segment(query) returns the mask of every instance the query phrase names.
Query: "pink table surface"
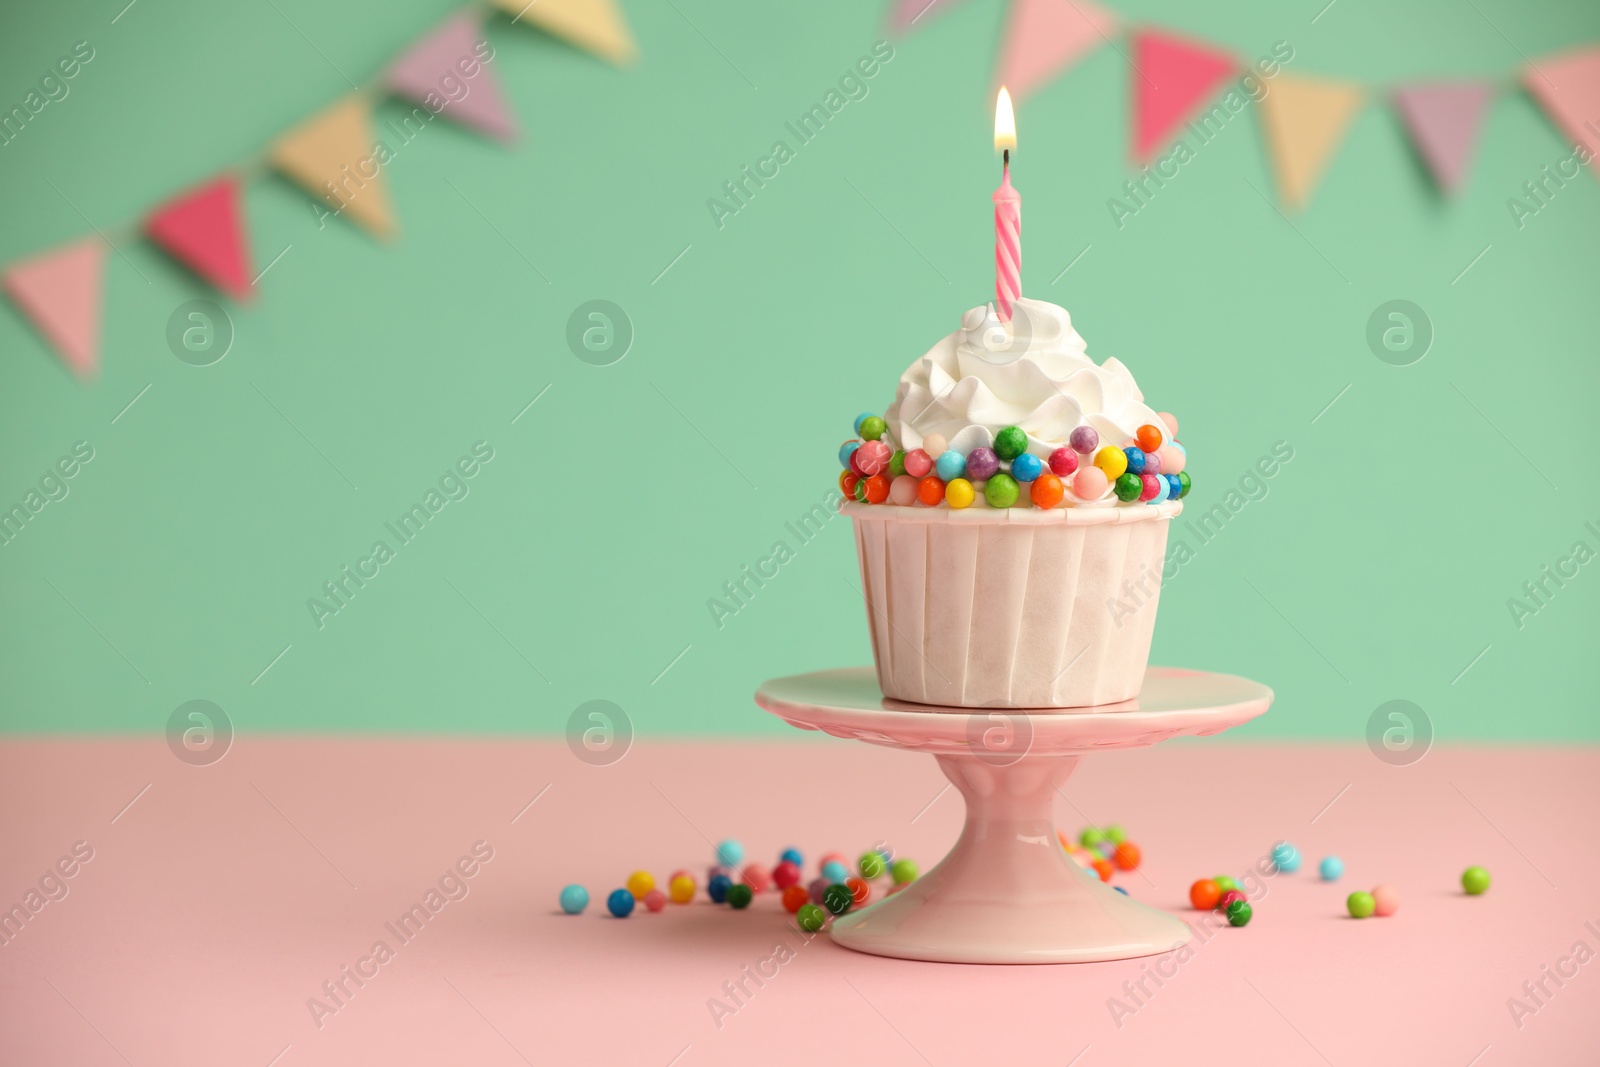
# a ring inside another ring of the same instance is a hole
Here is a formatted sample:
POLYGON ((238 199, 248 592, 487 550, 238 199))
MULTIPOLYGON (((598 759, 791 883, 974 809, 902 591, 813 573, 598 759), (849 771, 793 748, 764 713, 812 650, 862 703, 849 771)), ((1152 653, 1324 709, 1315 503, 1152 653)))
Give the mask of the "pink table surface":
POLYGON ((1270 1064, 1600 1064, 1600 962, 1567 960, 1579 941, 1600 952, 1600 753, 1590 750, 1437 748, 1413 767, 1385 766, 1364 748, 1181 742, 1087 758, 1057 807, 1061 826, 1120 820, 1145 851, 1144 867, 1121 881, 1139 899, 1182 913, 1190 880, 1218 872, 1244 873, 1281 837, 1298 843, 1307 868, 1268 880, 1248 929, 1220 931, 1186 957, 1030 968, 938 965, 859 955, 795 932, 770 893, 741 914, 703 902, 619 921, 604 916, 603 897, 634 869, 704 871, 714 840, 733 835, 764 860, 785 846, 855 853, 881 840, 928 865, 944 853, 960 827, 960 800, 927 757, 827 739, 774 743, 640 742, 615 766, 584 766, 558 741, 240 740, 220 763, 198 768, 177 761, 160 740, 15 742, 0 746, 0 907, 20 901, 58 859, 84 840, 94 853, 0 951, 0 1065, 102 1065, 521 1064, 613 1062, 643 1065, 822 1063, 846 1058, 880 1065, 996 1062, 1270 1064), (481 840, 494 852, 407 944, 387 928, 481 840), (384 939, 394 956, 318 1025, 306 1003, 384 939), (1397 917, 1356 921, 1343 916, 1344 894, 1386 880, 1405 898, 1397 917), (557 890, 571 880, 589 885, 594 903, 581 918, 557 914, 557 890), (1480 899, 1460 894, 1459 871, 1475 861, 1492 870, 1494 887, 1480 899), (1331 887, 1310 872, 1329 851, 1345 859, 1347 876, 1331 887), (1542 980, 1550 995, 1531 1002, 1522 984, 1542 980), (747 979, 786 944, 760 986, 747 979), (751 995, 731 1001, 723 984, 743 981, 751 995), (1541 968, 1577 970, 1558 987, 1541 968), (1510 997, 1538 1009, 1514 1019, 1510 997))

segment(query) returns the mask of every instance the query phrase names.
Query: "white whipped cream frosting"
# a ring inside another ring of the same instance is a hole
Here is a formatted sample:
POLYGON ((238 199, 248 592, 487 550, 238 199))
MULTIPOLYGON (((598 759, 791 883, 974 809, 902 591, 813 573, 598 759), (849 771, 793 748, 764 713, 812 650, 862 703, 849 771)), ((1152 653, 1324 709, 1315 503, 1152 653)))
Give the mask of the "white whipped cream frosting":
POLYGON ((1072 327, 1068 311, 1054 304, 1023 298, 1015 302, 1012 324, 1003 324, 990 306, 974 308, 963 316, 962 327, 939 342, 901 375, 895 401, 885 416, 890 434, 901 449, 916 449, 931 433, 945 436, 947 448, 965 454, 979 447, 992 447, 997 430, 1016 425, 1028 435, 1029 451, 1043 459, 1065 443, 1076 427, 1086 424, 1098 432, 1100 444, 1121 447, 1143 425, 1162 425, 1125 366, 1113 357, 1098 365, 1086 355, 1086 343, 1072 327))

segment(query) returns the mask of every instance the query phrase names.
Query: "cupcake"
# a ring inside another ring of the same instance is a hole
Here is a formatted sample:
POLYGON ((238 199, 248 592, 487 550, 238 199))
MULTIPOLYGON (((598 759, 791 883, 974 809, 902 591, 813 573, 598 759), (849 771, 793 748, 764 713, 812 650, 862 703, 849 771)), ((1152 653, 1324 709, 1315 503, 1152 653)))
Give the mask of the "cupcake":
POLYGON ((853 520, 877 675, 887 697, 943 706, 1041 708, 1088 707, 1131 699, 1140 691, 1154 627, 1169 522, 1191 486, 1175 418, 1148 407, 1130 372, 1115 358, 1096 365, 1062 307, 1020 298, 1007 325, 982 306, 902 375, 894 402, 885 413, 857 417, 857 437, 840 447, 842 511, 853 520))

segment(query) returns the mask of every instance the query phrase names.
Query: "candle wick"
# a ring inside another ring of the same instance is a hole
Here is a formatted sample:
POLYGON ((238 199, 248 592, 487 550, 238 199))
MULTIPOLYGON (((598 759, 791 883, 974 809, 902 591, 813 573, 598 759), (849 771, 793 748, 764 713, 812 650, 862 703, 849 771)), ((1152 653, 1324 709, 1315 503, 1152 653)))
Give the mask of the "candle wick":
POLYGON ((1009 167, 1009 148, 1003 150, 1003 165, 1009 167))

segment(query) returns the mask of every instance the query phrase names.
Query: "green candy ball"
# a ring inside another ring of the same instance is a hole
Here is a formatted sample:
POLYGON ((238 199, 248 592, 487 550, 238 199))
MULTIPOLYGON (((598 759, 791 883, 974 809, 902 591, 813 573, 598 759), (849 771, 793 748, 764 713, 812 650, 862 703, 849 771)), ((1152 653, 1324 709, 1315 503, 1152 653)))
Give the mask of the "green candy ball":
POLYGON ((892 453, 889 461, 888 472, 891 478, 896 478, 906 473, 904 463, 905 458, 907 453, 903 450, 897 450, 892 453))
POLYGON ((1016 503, 1020 493, 1019 485, 1010 475, 1003 473, 996 473, 987 480, 984 491, 985 499, 992 508, 1007 508, 1016 503))
POLYGON ((1358 891, 1351 893, 1347 899, 1347 908, 1350 915, 1355 918, 1360 919, 1372 916, 1375 912, 1376 904, 1374 897, 1368 892, 1358 891))
POLYGON ((1240 900, 1235 900, 1227 906, 1226 913, 1228 920, 1232 926, 1243 927, 1250 921, 1253 915, 1253 909, 1248 901, 1240 900))
POLYGON ((885 865, 882 855, 874 851, 870 851, 862 854, 858 861, 858 869, 861 876, 866 879, 874 879, 880 877, 885 872, 885 865))
POLYGON ((1114 484, 1114 491, 1119 500, 1126 502, 1130 502, 1138 500, 1142 492, 1143 484, 1140 476, 1132 473, 1124 473, 1117 478, 1114 484))
POLYGON ((1481 895, 1490 887, 1490 876, 1488 871, 1480 866, 1473 866, 1466 869, 1461 876, 1462 889, 1469 895, 1481 895))
POLYGON ((1213 880, 1217 885, 1220 891, 1224 893, 1233 890, 1237 890, 1240 888, 1236 880, 1226 875, 1218 875, 1213 880))
POLYGON ((1018 426, 1008 426, 1003 428, 997 433, 993 447, 996 454, 1002 461, 1011 461, 1027 450, 1027 436, 1018 426))
POLYGON ((1104 833, 1105 839, 1119 845, 1125 842, 1127 838, 1124 828, 1117 824, 1113 824, 1105 829, 1104 833))
POLYGON ((1080 846, 1087 849, 1096 848, 1107 836, 1100 830, 1092 827, 1082 831, 1079 840, 1080 846))
POLYGON ((862 421, 859 432, 862 440, 878 440, 886 431, 887 427, 885 421, 880 417, 874 415, 867 418, 862 421))
POLYGON ((860 478, 857 482, 853 490, 852 495, 857 502, 866 503, 866 478, 860 478))
POLYGON ((753 891, 749 885, 741 883, 732 886, 727 890, 726 901, 732 908, 741 910, 749 906, 753 898, 753 891))
POLYGON ((823 907, 829 912, 836 916, 847 912, 853 903, 853 894, 849 887, 842 884, 835 884, 827 887, 823 893, 823 907))
POLYGON ((821 930, 826 923, 828 918, 827 914, 821 907, 814 903, 807 903, 800 908, 796 914, 796 922, 799 929, 804 932, 815 933, 821 930))
POLYGON ((890 868, 892 878, 895 884, 902 885, 915 881, 919 875, 919 869, 914 861, 907 859, 899 859, 894 862, 890 868))
POLYGON ((1191 486, 1191 480, 1187 471, 1182 471, 1177 475, 1180 485, 1180 491, 1177 495, 1178 499, 1182 499, 1187 496, 1191 486))

